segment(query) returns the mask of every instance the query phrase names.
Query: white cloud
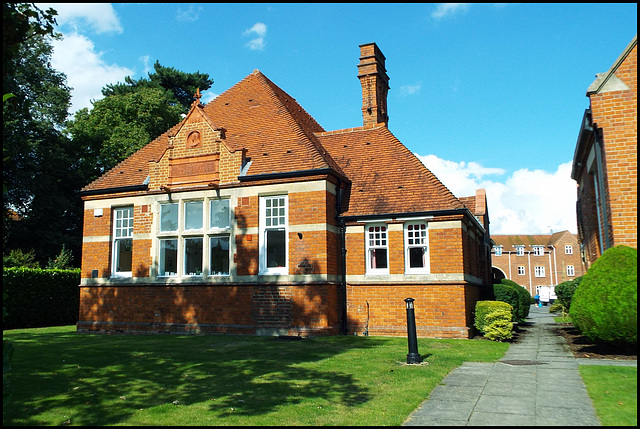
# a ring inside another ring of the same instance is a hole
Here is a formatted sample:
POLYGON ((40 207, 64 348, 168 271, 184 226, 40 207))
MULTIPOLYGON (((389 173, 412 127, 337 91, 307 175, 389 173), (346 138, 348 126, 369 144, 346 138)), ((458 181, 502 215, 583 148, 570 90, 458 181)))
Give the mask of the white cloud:
POLYGON ((199 16, 203 9, 202 5, 194 9, 194 5, 190 5, 188 9, 184 10, 179 8, 177 12, 177 17, 176 17, 179 22, 193 22, 198 20, 199 16))
POLYGON ((71 27, 71 32, 84 31, 92 31, 98 34, 105 33, 122 33, 123 29, 112 5, 108 3, 37 3, 38 8, 45 10, 51 7, 58 12, 56 19, 61 31, 68 30, 64 27, 71 27))
POLYGON ((488 168, 474 162, 455 162, 441 159, 434 155, 416 156, 458 197, 462 197, 475 195, 476 190, 482 188, 486 190, 490 223, 490 233, 495 234, 546 234, 552 231, 568 230, 573 233, 577 232, 575 205, 577 196, 576 183, 570 177, 572 161, 560 164, 555 172, 536 170, 520 169, 502 181, 488 176, 504 176, 505 170, 497 168, 488 168))
POLYGON ((105 63, 101 58, 101 52, 95 52, 95 47, 92 41, 82 34, 68 34, 61 40, 52 41, 53 50, 52 63, 53 68, 66 74, 69 87, 73 88, 71 92, 72 98, 71 114, 85 107, 91 108, 91 100, 96 100, 102 98, 101 90, 106 84, 124 81, 124 76, 133 75, 133 71, 125 67, 105 63))
POLYGON ((401 96, 406 96, 411 95, 420 91, 421 89, 421 83, 419 83, 415 85, 404 85, 400 87, 400 92, 401 96))
POLYGON ((436 9, 432 12, 431 17, 438 20, 450 16, 454 15, 458 13, 463 13, 467 11, 470 6, 470 3, 441 3, 436 6, 436 9))
POLYGON ((266 44, 265 39, 264 41, 267 31, 267 26, 263 23, 259 22, 255 24, 249 29, 242 34, 245 36, 257 36, 248 42, 244 45, 247 46, 252 50, 262 50, 266 44))

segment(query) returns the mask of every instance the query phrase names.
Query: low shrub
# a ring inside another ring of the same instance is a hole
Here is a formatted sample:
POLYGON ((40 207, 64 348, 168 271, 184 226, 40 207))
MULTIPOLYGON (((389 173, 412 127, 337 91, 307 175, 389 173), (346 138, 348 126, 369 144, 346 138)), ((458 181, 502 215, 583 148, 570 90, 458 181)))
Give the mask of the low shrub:
POLYGON ((488 313, 485 319, 485 333, 484 337, 493 341, 503 341, 512 338, 513 323, 511 320, 511 311, 504 308, 500 308, 488 313))
POLYGON ((549 312, 552 313, 560 313, 564 314, 566 312, 566 308, 561 302, 557 301, 549 307, 549 312))
POLYGON ((520 297, 517 291, 513 285, 509 284, 494 284, 493 287, 496 300, 510 304, 512 308, 512 321, 516 322, 520 321, 520 317, 518 311, 520 304, 520 297))
POLYGON ((557 298, 567 311, 569 311, 571 306, 571 302, 576 290, 582 281, 583 277, 578 277, 578 278, 571 280, 563 282, 555 286, 555 291, 557 298))
POLYGON ((586 336, 595 341, 629 344, 637 344, 637 250, 628 246, 620 245, 609 249, 602 254, 588 270, 574 294, 571 302, 570 317, 575 326, 586 336))
POLYGON ((489 314, 501 310, 508 311, 510 319, 511 320, 512 307, 510 304, 500 301, 477 301, 475 309, 475 318, 474 325, 478 330, 480 332, 484 334, 485 332, 486 319, 489 314))

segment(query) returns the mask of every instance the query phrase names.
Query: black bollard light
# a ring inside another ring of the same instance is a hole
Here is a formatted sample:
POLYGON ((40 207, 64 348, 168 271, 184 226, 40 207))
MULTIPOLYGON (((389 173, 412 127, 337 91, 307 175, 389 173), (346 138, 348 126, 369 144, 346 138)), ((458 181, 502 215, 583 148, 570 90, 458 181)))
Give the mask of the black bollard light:
POLYGON ((416 329, 414 307, 414 298, 406 298, 405 300, 406 304, 407 316, 408 345, 409 352, 407 355, 407 364, 416 364, 420 363, 420 356, 418 352, 416 329))

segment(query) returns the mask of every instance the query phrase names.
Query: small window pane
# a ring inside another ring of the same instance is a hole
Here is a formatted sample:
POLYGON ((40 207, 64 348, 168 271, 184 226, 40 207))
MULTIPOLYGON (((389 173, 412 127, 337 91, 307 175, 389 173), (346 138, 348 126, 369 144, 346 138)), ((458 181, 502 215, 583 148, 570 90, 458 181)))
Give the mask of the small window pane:
POLYGON ((384 269, 388 268, 387 259, 387 249, 379 248, 375 249, 370 249, 371 265, 371 269, 384 269))
POLYGON ((222 200, 211 200, 210 209, 210 228, 230 228, 230 216, 229 199, 224 199, 222 200))
POLYGON ((177 231, 178 227, 178 203, 173 203, 171 204, 162 204, 160 208, 160 231, 164 232, 173 231, 177 231))
POLYGON ((285 267, 285 254, 286 244, 285 229, 273 229, 266 231, 266 254, 267 268, 285 267))
POLYGON ((211 275, 229 275, 229 237, 212 237, 210 240, 210 265, 211 275))
POLYGON ((203 238, 199 237, 197 238, 185 238, 184 243, 185 247, 184 251, 185 257, 184 265, 185 269, 185 275, 202 275, 203 251, 203 238))
POLYGON ((203 201, 191 201, 185 203, 185 230, 197 230, 202 229, 203 225, 203 201))

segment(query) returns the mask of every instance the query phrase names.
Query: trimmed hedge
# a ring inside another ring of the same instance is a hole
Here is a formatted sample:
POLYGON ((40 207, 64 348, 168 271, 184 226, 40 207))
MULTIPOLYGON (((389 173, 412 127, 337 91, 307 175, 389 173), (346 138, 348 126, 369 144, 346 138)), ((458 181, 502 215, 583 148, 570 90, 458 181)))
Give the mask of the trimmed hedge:
POLYGON ((524 322, 527 317, 528 317, 530 308, 531 305, 534 301, 531 295, 525 288, 518 284, 514 281, 507 279, 502 279, 500 284, 507 285, 511 285, 517 293, 519 297, 519 300, 517 308, 517 322, 524 322))
POLYGON ((555 287, 555 291, 557 298, 567 311, 569 311, 571 306, 572 299, 574 295, 576 290, 582 281, 583 277, 578 277, 578 278, 560 283, 555 287))
POLYGON ((80 269, 66 270, 48 270, 18 267, 20 268, 3 268, 3 306, 8 314, 4 318, 3 329, 29 328, 75 324, 78 320, 79 304, 80 269))
POLYGON ((511 311, 503 308, 488 313, 485 320, 485 333, 484 337, 493 341, 503 341, 512 338, 512 333, 513 325, 511 311))
POLYGON ((584 335, 596 341, 629 344, 637 344, 637 250, 623 244, 609 249, 602 254, 589 269, 576 290, 571 303, 570 316, 573 323, 584 335))
POLYGON ((509 318, 511 319, 512 310, 512 306, 510 304, 500 301, 477 301, 475 309, 475 318, 474 325, 478 330, 480 332, 484 334, 486 332, 485 329, 487 323, 486 319, 489 314, 498 311, 509 311, 509 318))
POLYGON ((519 291, 516 289, 521 287, 510 284, 504 284, 494 284, 493 287, 496 300, 510 304, 513 308, 512 315, 512 322, 521 322, 525 320, 521 315, 525 311, 521 309, 521 297, 519 291))

